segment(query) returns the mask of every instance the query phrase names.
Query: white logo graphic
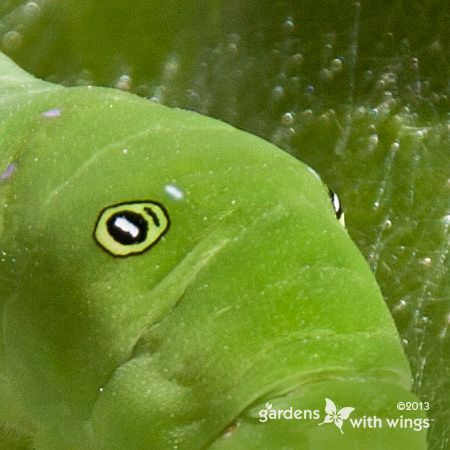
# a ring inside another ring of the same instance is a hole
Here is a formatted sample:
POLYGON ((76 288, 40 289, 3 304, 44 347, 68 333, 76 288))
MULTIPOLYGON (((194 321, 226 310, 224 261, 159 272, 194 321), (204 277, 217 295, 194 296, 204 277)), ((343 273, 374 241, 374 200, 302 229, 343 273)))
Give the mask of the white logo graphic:
MULTIPOLYGON (((390 417, 384 417, 360 415, 355 417, 349 417, 356 409, 352 407, 347 407, 339 408, 330 398, 325 398, 325 417, 319 409, 299 408, 292 406, 287 407, 283 404, 284 408, 278 408, 270 402, 265 403, 265 408, 258 411, 259 421, 263 423, 273 420, 288 420, 307 421, 312 420, 317 421, 324 420, 317 425, 330 424, 334 424, 344 435, 343 428, 344 422, 348 420, 347 428, 377 430, 382 428, 397 429, 408 429, 419 432, 430 428, 431 419, 416 416, 410 417, 404 417, 403 415, 390 417)), ((397 411, 415 411, 422 410, 427 412, 429 408, 428 403, 412 402, 397 402, 397 411)))
POLYGON ((337 406, 335 404, 331 399, 325 398, 326 404, 325 409, 326 415, 324 421, 318 425, 330 423, 334 423, 338 427, 343 435, 342 425, 343 427, 344 420, 347 420, 352 412, 356 409, 352 407, 345 407, 338 410, 337 406))

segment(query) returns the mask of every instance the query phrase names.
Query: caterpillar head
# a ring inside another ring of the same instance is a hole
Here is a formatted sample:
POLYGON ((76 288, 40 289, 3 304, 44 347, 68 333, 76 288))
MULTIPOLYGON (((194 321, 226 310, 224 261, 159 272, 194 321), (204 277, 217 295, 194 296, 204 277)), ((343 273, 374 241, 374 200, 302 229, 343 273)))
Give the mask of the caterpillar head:
POLYGON ((31 100, 6 103, 10 113, 3 115, 3 167, 14 167, 0 184, 3 208, 1 273, 9 280, 4 292, 2 356, 12 402, 20 405, 21 419, 39 447, 126 448, 129 443, 154 448, 172 448, 177 439, 201 449, 257 398, 299 387, 312 373, 324 378, 331 368, 344 367, 341 372, 388 371, 397 384, 408 387, 409 372, 392 322, 370 270, 334 214, 326 188, 313 171, 265 141, 195 113, 171 109, 128 94, 101 88, 58 88, 34 84, 31 100), (355 321, 354 309, 362 312, 355 321))

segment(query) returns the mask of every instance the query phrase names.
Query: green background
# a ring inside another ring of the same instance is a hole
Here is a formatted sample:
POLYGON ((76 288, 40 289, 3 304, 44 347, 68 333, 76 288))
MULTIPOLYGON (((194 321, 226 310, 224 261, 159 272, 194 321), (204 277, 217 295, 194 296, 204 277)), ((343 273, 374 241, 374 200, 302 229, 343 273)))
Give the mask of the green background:
POLYGON ((450 192, 450 104, 449 100, 450 2, 438 0, 334 1, 176 0, 161 1, 51 0, 29 1, 1 0, 0 5, 0 48, 34 75, 68 85, 92 84, 118 87, 166 104, 199 111, 268 139, 316 169, 331 188, 338 192, 344 206, 348 230, 365 256, 375 274, 398 327, 414 376, 414 391, 431 405, 432 427, 429 434, 430 450, 445 449, 449 446, 450 400, 450 288, 449 264, 450 192))

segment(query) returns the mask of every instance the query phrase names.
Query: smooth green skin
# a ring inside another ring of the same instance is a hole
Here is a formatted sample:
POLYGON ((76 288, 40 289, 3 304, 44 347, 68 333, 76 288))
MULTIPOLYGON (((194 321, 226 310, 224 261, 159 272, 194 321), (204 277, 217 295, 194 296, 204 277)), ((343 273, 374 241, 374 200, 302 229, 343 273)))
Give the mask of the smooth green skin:
MULTIPOLYGON (((399 416, 395 403, 415 399, 410 391, 410 372, 392 320, 368 266, 333 213, 325 186, 306 166, 265 141, 198 114, 167 108, 122 92, 100 88, 63 88, 33 79, 0 54, 0 110, 1 168, 14 161, 18 170, 0 185, 2 220, 0 274, 2 285, 2 328, 0 380, 4 448, 12 448, 11 428, 34 443, 17 448, 56 449, 312 449, 425 449, 425 431, 356 430, 344 425, 344 435, 333 425, 318 426, 319 421, 275 421, 261 424, 254 413, 268 403, 323 410, 327 396, 340 406, 354 406, 355 415, 399 416), (98 213, 108 205, 130 200, 153 200, 164 204, 171 218, 171 228, 155 247, 141 255, 116 259, 97 246, 92 236, 98 213), (177 185, 186 195, 179 201, 164 191, 167 184, 177 185), (61 117, 47 118, 41 114, 52 108, 61 108, 61 117)), ((404 417, 422 417, 405 411, 404 417)))

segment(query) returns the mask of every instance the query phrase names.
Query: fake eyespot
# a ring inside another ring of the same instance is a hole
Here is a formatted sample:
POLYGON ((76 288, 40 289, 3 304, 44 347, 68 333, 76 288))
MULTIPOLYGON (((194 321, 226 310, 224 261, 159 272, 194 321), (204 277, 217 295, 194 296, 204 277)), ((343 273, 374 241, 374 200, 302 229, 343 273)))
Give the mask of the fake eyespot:
POLYGON ((104 208, 100 213, 95 226, 94 237, 97 243, 107 252, 113 256, 123 257, 133 255, 140 254, 148 250, 155 245, 168 230, 170 223, 168 213, 162 205, 153 201, 131 201, 117 204, 104 208))

